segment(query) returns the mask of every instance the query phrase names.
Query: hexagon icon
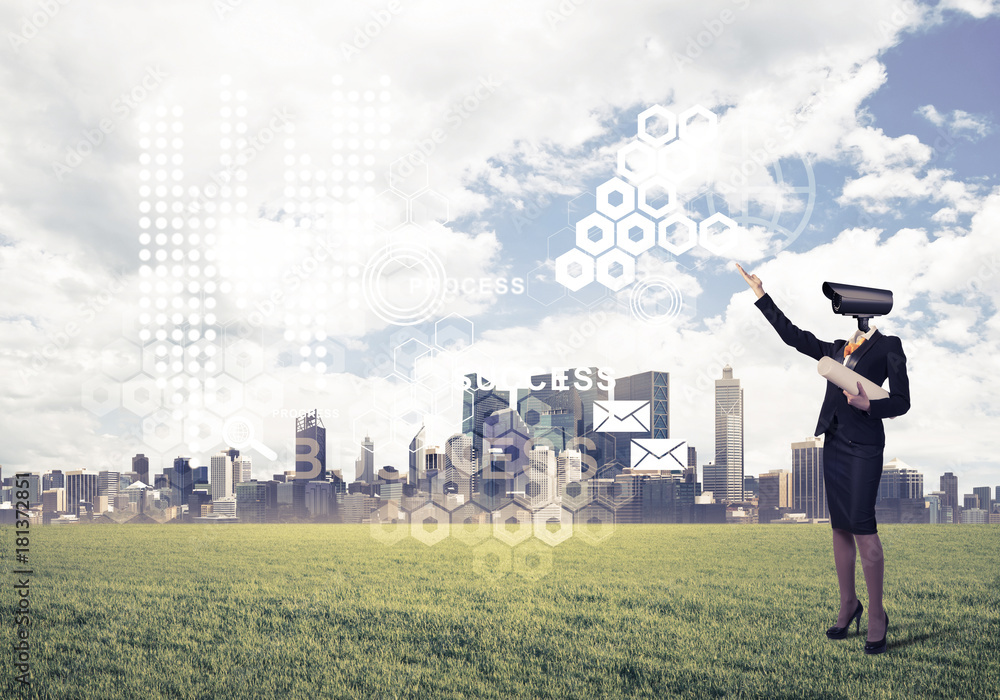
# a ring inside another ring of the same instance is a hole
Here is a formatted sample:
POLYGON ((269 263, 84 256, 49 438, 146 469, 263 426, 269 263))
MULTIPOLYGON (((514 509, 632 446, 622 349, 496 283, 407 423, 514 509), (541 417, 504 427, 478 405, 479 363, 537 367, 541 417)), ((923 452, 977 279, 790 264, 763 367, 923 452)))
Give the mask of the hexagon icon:
POLYGON ((143 442, 157 452, 166 452, 181 442, 183 437, 183 433, 179 422, 173 419, 168 411, 161 410, 143 420, 142 426, 143 430, 143 442))
POLYGON ((569 539, 573 532, 573 512, 554 504, 552 504, 535 512, 533 516, 534 533, 536 538, 550 546, 554 546, 569 539))
POLYGON ((555 262, 556 266, 555 279, 571 291, 576 292, 595 280, 595 259, 578 249, 574 248, 558 257, 555 262))
POLYGON ((414 198, 410 203, 410 219, 414 224, 421 226, 431 223, 444 224, 450 220, 448 199, 433 190, 427 190, 414 198))
POLYGON ((655 146, 660 146, 676 138, 677 119, 675 114, 660 105, 655 105, 638 114, 638 138, 655 146))
POLYGON ((494 536, 503 543, 513 546, 525 541, 532 536, 532 527, 531 512, 526 508, 516 503, 509 503, 493 513, 493 520, 494 536))
POLYGON ((598 484, 596 491, 597 501, 610 507, 616 509, 624 505, 633 499, 636 494, 635 485, 633 482, 634 477, 610 480, 598 484))
POLYGON ((512 562, 511 549, 494 540, 490 540, 479 545, 475 549, 473 555, 473 570, 477 575, 495 578, 499 578, 511 570, 512 562))
POLYGON ((142 353, 140 347, 120 337, 103 348, 101 354, 101 363, 103 372, 119 381, 123 381, 137 374, 142 371, 142 353))
POLYGON ((226 374, 222 374, 207 378, 205 382, 204 395, 205 406, 214 413, 224 418, 235 412, 243 405, 244 391, 243 383, 226 374))
POLYGON ((81 388, 81 403, 84 408, 98 416, 103 416, 121 405, 121 385, 105 376, 99 375, 84 381, 81 388))
POLYGON ((706 157, 704 153, 700 153, 691 145, 692 141, 684 141, 676 140, 658 149, 657 154, 657 173, 672 182, 682 181, 691 175, 700 161, 704 161, 706 157))
POLYGON ((575 513, 574 533, 585 542, 593 546, 599 545, 610 537, 614 531, 615 516, 613 511, 607 507, 596 503, 588 506, 575 513))
POLYGON ((566 293, 566 287, 555 279, 555 267, 543 264, 531 270, 528 274, 526 280, 526 295, 544 306, 548 306, 564 297, 566 293))
POLYGON ((656 241, 656 224, 638 212, 634 212, 617 223, 617 247, 634 256, 638 256, 655 245, 656 241))
POLYGON ((478 504, 471 502, 460 506, 451 512, 451 534, 460 541, 471 546, 475 546, 491 538, 492 534, 491 513, 485 508, 478 504))
POLYGON ((655 174, 657 165, 657 158, 656 153, 650 145, 641 141, 633 141, 621 148, 617 155, 617 173, 634 183, 640 182, 655 174))
POLYGON ((400 517, 402 515, 394 505, 387 502, 371 513, 370 520, 370 534, 372 538, 388 546, 392 545, 406 538, 410 533, 410 524, 400 517))
POLYGON ((580 249, 596 256, 612 247, 615 240, 615 227, 613 222, 596 211, 580 220, 576 225, 576 245, 580 249))
POLYGON ((393 348, 393 364, 395 373, 404 379, 411 379, 415 377, 417 363, 421 358, 432 356, 434 351, 430 346, 414 338, 412 338, 393 348))
POLYGON ((580 481, 569 482, 564 486, 562 494, 562 505, 572 510, 579 510, 592 502, 592 498, 589 486, 586 480, 580 481))
POLYGON ((614 249, 597 259, 595 277, 597 281, 613 291, 620 291, 635 281, 635 260, 622 250, 614 249))
POLYGON ((262 374, 246 383, 244 393, 244 404, 252 412, 261 416, 266 416, 281 408, 284 403, 284 385, 269 375, 262 374))
POLYGON ((454 352, 463 350, 471 346, 474 340, 474 325, 472 321, 456 313, 452 313, 435 322, 434 341, 435 345, 443 350, 454 352))
POLYGON ((226 347, 225 356, 225 369, 228 374, 242 381, 246 381, 260 374, 263 370, 264 361, 262 348, 257 344, 248 340, 242 339, 231 343, 226 347))
POLYGON ((613 177, 596 188, 597 211, 614 220, 621 218, 635 209, 636 191, 634 187, 617 177, 613 177))
POLYGON ((122 384, 122 404, 125 409, 141 417, 147 416, 160 408, 162 399, 162 391, 157 385, 156 380, 145 374, 138 374, 122 384))
POLYGON ((540 579, 551 572, 553 558, 551 549, 537 541, 533 540, 517 548, 512 552, 512 570, 529 581, 535 581, 540 579))
POLYGON ((172 376, 171 364, 174 358, 171 355, 171 344, 166 341, 159 341, 146 345, 142 350, 142 370, 151 376, 167 377, 172 376))
POLYGON ((394 161, 390 166, 389 184, 392 189, 407 197, 415 195, 428 187, 428 168, 424 159, 420 157, 409 155, 394 161))
POLYGON ((183 437, 185 445, 193 453, 205 453, 221 442, 223 429, 222 420, 209 412, 202 411, 196 416, 192 416, 183 420, 183 437))
POLYGON ((377 407, 372 407, 360 413, 352 422, 353 439, 355 444, 360 444, 364 437, 374 434, 383 436, 391 442, 395 437, 395 421, 383 410, 377 407))
POLYGON ((699 223, 699 244, 711 253, 721 256, 728 256, 733 252, 738 241, 739 225, 723 213, 717 212, 699 223))
POLYGON ((699 239, 698 226, 693 220, 680 213, 676 213, 659 222, 658 227, 658 245, 675 255, 680 255, 690 250, 697 244, 699 239))
POLYGON ((657 176, 640 185, 638 191, 638 208, 655 219, 661 218, 677 207, 677 195, 675 186, 663 177, 657 176))
POLYGON ((407 200, 398 193, 387 189, 375 196, 371 204, 372 208, 371 217, 377 228, 387 231, 394 231, 407 223, 407 200))
POLYGON ((716 139, 718 128, 718 118, 715 113, 700 105, 696 105, 681 113, 678 122, 678 135, 680 139, 701 143, 716 139))
POLYGON ((449 536, 450 532, 450 517, 447 511, 438 504, 432 502, 425 504, 411 513, 411 535, 416 539, 429 546, 436 544, 449 536))

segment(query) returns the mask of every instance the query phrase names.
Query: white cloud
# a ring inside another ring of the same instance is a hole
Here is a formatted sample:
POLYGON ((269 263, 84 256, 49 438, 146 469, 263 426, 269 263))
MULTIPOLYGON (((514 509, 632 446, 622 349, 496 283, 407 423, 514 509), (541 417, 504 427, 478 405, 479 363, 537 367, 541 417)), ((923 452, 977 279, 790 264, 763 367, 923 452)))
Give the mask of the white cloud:
MULTIPOLYGON (((13 244, 0 249, 4 376, 14 376, 123 271, 126 287, 46 364, 45 372, 4 396, 3 458, 8 465, 50 469, 84 461, 98 467, 116 430, 80 406, 80 383, 99 370, 101 347, 137 330, 141 138, 181 138, 176 167, 183 170, 183 194, 144 197, 188 218, 192 185, 203 189, 225 164, 223 108, 231 109, 234 133, 261 134, 277 109, 288 109, 293 127, 259 147, 246 169, 245 193, 216 198, 214 255, 234 289, 216 294, 219 324, 237 320, 286 285, 287 272, 309 254, 309 236, 270 220, 303 215, 302 204, 347 200, 367 186, 374 196, 390 187, 389 164, 410 153, 428 154, 428 186, 448 199, 453 226, 389 234, 366 225, 376 213, 350 214, 322 233, 334 235, 341 280, 326 263, 287 292, 288 306, 266 316, 262 338, 268 359, 298 349, 279 340, 288 316, 317 318, 322 297, 327 333, 355 350, 386 323, 364 309, 351 310, 353 252, 362 263, 384 244, 400 240, 433 250, 451 279, 516 275, 523 260, 540 261, 544 245, 504 238, 475 215, 492 207, 571 193, 598 173, 613 169, 615 148, 633 135, 607 133, 614 116, 659 102, 679 111, 699 103, 720 113, 720 139, 693 176, 691 190, 746 166, 745 180, 729 194, 731 206, 746 195, 755 205, 802 213, 805 204, 764 166, 804 158, 855 166, 840 202, 885 212, 895 200, 940 202, 936 223, 955 224, 957 214, 974 214, 969 231, 850 231, 805 253, 782 252, 759 268, 793 319, 813 319, 818 332, 843 335, 846 322, 826 315, 817 280, 828 275, 864 282, 876 279, 897 291, 897 311, 885 322, 906 331, 954 324, 965 345, 956 385, 976 392, 975 370, 991 365, 983 344, 1000 340, 996 318, 956 308, 968 277, 981 280, 973 298, 996 303, 1000 276, 988 268, 998 253, 989 234, 998 224, 998 201, 950 171, 927 169, 928 148, 909 135, 891 139, 873 126, 861 105, 888 80, 878 57, 910 32, 934 20, 923 5, 901 11, 896 0, 854 0, 839 4, 719 2, 714 4, 643 2, 629 8, 588 2, 554 22, 559 5, 524 0, 469 9, 441 0, 407 5, 348 61, 343 52, 380 8, 362 4, 244 3, 219 18, 209 3, 187 0, 151 14, 146 7, 116 4, 67 5, 4 66, 5 127, 0 129, 3 236, 13 244), (115 112, 152 67, 166 74, 60 182, 52 167, 115 112), (228 230, 222 222, 242 203, 255 224, 228 230), (54 432, 74 439, 52 444, 54 432), (976 340, 970 318, 986 337, 976 340)), ((687 303, 676 323, 649 327, 627 318, 627 292, 602 316, 599 310, 508 320, 503 297, 488 291, 449 296, 441 310, 498 322, 465 353, 440 352, 418 364, 444 388, 428 413, 454 418, 454 380, 469 371, 523 373, 550 363, 612 366, 621 373, 662 367, 675 377, 675 433, 689 436, 711 459, 711 396, 685 388, 704 386, 730 360, 758 408, 749 417, 750 454, 761 469, 785 465, 788 442, 809 433, 822 381, 762 335, 747 341, 760 316, 743 293, 715 319, 696 312, 699 297, 725 273, 716 262, 691 256, 701 269, 686 270, 651 256, 640 263, 640 279, 669 274, 687 303), (799 384, 816 389, 801 397, 799 384)), ((304 375, 293 365, 268 370, 285 386, 285 405, 334 407, 349 427, 330 420, 331 456, 356 453, 354 425, 369 427, 383 445, 410 439, 403 429, 379 424, 378 414, 428 397, 389 378, 304 375)), ((952 438, 983 419, 958 400, 926 403, 898 426, 929 426, 932 415, 952 438)), ((990 122, 959 110, 944 116, 928 105, 924 116, 961 135, 984 135, 990 122)), ((747 262, 774 253, 777 238, 751 225, 736 252, 747 262)), ((910 335, 917 367, 952 360, 955 352, 910 335)), ((289 417, 266 420, 267 437, 289 434, 289 417)), ((979 17, 991 7, 980 1, 947 4, 979 17)), ((914 373, 921 396, 933 396, 934 386, 914 373)), ((6 7, 7 26, 18 26, 18 9, 6 7)), ((984 438, 976 454, 996 453, 984 438)), ((904 455, 915 466, 929 455, 904 455)), ((159 163, 148 166, 155 187, 159 163)))
POLYGON ((963 110, 957 109, 946 115, 941 113, 932 105, 925 105, 917 108, 916 112, 934 125, 946 129, 949 134, 956 137, 963 137, 972 140, 985 136, 993 130, 993 124, 988 117, 969 113, 963 110))

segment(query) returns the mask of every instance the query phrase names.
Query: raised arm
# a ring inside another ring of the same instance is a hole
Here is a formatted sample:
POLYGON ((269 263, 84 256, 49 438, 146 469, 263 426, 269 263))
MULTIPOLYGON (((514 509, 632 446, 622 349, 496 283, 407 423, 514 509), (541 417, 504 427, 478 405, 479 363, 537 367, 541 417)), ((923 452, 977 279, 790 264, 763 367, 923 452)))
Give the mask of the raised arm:
POLYGON ((774 327, 782 341, 804 354, 817 360, 825 356, 831 356, 834 348, 834 343, 818 340, 815 335, 799 328, 790 322, 764 290, 761 280, 755 275, 749 275, 737 264, 738 269, 750 288, 753 289, 758 298, 755 304, 761 311, 770 324, 774 327))

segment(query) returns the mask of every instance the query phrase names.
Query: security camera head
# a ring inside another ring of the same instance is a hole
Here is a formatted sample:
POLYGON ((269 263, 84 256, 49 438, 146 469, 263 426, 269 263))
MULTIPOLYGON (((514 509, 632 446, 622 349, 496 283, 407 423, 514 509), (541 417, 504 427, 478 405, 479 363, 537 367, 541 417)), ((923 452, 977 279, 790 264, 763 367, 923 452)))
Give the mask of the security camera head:
POLYGON ((868 326, 867 320, 872 317, 887 314, 891 311, 893 304, 893 298, 892 291, 888 290, 829 282, 824 282, 822 288, 824 293, 832 302, 832 308, 835 314, 853 316, 858 320, 859 328, 867 332, 868 326))

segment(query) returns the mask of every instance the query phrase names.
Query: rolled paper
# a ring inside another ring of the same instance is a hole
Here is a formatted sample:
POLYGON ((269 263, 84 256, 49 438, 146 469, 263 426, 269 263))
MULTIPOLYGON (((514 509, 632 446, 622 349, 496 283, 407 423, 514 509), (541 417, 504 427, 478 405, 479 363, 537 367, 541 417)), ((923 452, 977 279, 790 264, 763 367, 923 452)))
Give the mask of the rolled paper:
POLYGON ((846 367, 832 358, 827 356, 820 359, 818 365, 819 374, 853 396, 858 394, 857 383, 861 382, 869 399, 873 400, 886 398, 890 396, 886 390, 851 369, 846 367))

